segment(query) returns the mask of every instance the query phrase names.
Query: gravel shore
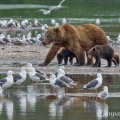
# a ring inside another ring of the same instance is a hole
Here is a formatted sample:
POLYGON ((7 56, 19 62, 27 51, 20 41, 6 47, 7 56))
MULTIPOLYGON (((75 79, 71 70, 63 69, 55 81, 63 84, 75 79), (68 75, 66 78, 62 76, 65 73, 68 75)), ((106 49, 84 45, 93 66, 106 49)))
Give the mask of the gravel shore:
MULTIPOLYGON (((42 63, 44 61, 45 57, 47 54, 50 48, 51 47, 37 46, 0 46, 0 71, 1 73, 5 73, 9 70, 14 70, 12 71, 18 72, 20 70, 20 66, 22 66, 26 64, 28 62, 32 63, 35 68, 42 71, 46 73, 53 72, 54 72, 54 66, 55 68, 59 68, 59 67, 57 63, 56 56, 49 65, 44 67, 42 66, 38 66, 38 64, 42 63)), ((108 63, 104 60, 102 60, 102 67, 98 67, 84 66, 71 66, 69 62, 67 66, 66 67, 66 73, 69 74, 93 74, 99 72, 105 74, 120 74, 120 65, 116 67, 114 65, 110 68, 104 66, 108 63)), ((115 51, 115 53, 120 55, 120 46, 118 45, 114 45, 113 47, 115 51)))

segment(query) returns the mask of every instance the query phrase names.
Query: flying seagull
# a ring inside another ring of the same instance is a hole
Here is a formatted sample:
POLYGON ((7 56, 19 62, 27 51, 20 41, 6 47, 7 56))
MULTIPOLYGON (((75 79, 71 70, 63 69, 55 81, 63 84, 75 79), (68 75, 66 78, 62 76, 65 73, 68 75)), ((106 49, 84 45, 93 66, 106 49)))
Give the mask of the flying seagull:
POLYGON ((62 0, 57 6, 53 6, 48 9, 56 10, 60 9, 62 4, 65 0, 62 0))

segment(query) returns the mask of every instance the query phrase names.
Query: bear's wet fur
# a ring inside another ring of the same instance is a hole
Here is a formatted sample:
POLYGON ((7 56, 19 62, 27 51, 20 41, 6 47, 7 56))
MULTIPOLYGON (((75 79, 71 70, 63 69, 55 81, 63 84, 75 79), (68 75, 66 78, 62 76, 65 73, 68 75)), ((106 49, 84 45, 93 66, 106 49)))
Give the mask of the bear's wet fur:
POLYGON ((95 62, 93 66, 96 67, 101 67, 101 58, 106 59, 108 63, 108 67, 111 67, 112 61, 113 61, 116 66, 118 65, 115 59, 114 58, 114 50, 110 45, 106 44, 102 45, 97 45, 90 49, 87 53, 89 58, 90 58, 94 57, 95 58, 95 62))
POLYGON ((64 64, 62 65, 67 65, 68 61, 69 58, 69 62, 71 63, 72 66, 73 64, 73 58, 76 58, 76 63, 75 64, 79 63, 78 62, 77 56, 74 54, 76 53, 74 53, 69 50, 65 48, 61 49, 61 50, 57 55, 58 65, 61 65, 62 64, 62 60, 64 60, 64 64))
MULTIPOLYGON (((41 66, 45 66, 49 64, 54 58, 58 52, 61 47, 64 47, 68 49, 74 53, 75 53, 77 57, 79 62, 78 65, 85 65, 85 55, 84 51, 86 51, 86 52, 90 49, 96 45, 110 44, 103 30, 97 26, 93 24, 85 24, 74 26, 70 24, 63 24, 65 25, 50 27, 45 34, 45 39, 44 37, 43 44, 46 45, 52 43, 52 45, 43 63, 39 64, 41 66)), ((93 64, 93 60, 92 59, 88 59, 86 65, 90 65, 93 64)), ((116 56, 115 59, 118 59, 118 56, 116 56)))

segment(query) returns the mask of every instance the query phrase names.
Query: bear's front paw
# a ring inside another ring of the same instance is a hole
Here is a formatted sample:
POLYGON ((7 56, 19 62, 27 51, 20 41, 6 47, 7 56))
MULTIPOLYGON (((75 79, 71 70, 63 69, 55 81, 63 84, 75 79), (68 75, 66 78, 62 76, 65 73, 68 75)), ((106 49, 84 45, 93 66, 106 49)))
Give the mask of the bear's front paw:
POLYGON ((47 66, 43 63, 42 63, 37 66, 47 66))

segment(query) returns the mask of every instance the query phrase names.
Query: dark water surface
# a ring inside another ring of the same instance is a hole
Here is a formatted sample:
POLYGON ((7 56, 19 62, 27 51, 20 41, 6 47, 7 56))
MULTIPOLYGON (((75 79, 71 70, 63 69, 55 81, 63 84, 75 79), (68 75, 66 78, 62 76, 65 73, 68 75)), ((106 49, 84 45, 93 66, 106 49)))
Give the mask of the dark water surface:
MULTIPOLYGON (((0 120, 17 120, 15 119, 22 120, 20 119, 27 120, 31 120, 35 119, 37 120, 41 119, 48 120, 78 120, 88 120, 89 118, 92 120, 108 120, 112 119, 115 120, 119 120, 120 118, 120 113, 119 115, 120 109, 119 105, 120 103, 120 97, 108 97, 105 103, 100 101, 100 99, 87 96, 85 97, 79 96, 74 96, 74 94, 79 94, 81 93, 80 88, 92 79, 96 77, 96 75, 81 74, 79 75, 67 75, 75 81, 78 82, 78 85, 73 87, 66 90, 67 96, 63 91, 65 90, 59 90, 58 93, 57 97, 55 92, 53 95, 53 89, 49 83, 50 82, 39 83, 38 88, 35 87, 32 83, 30 79, 28 77, 26 80, 22 85, 21 91, 20 89, 19 91, 16 85, 14 85, 9 88, 3 100, 0 100, 0 120)), ((109 89, 109 92, 115 93, 119 93, 120 89, 120 76, 118 75, 110 75, 106 74, 104 75, 103 76, 103 82, 102 86, 106 85, 109 89)), ((90 92, 92 92, 87 90, 82 92, 83 93, 90 92)), ((102 91, 102 87, 101 86, 98 91, 102 91)), ((6 75, 0 75, 1 78, 6 75)))

